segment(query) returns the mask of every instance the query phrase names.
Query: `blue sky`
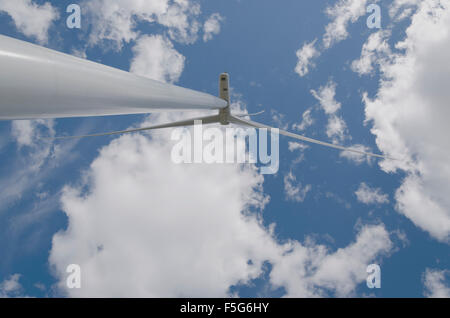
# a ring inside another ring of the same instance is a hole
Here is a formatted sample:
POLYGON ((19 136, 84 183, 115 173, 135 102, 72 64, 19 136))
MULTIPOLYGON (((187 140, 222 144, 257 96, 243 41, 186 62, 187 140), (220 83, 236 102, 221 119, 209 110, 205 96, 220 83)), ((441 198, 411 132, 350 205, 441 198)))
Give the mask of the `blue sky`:
MULTIPOLYGON (((35 136, 41 134, 74 134, 122 129, 154 120, 152 116, 136 115, 24 123, 0 122, 0 186, 2 191, 0 213, 0 282, 13 281, 20 285, 8 296, 23 295, 41 297, 66 296, 294 296, 421 297, 429 295, 449 295, 449 239, 450 205, 445 195, 450 188, 446 173, 448 153, 417 149, 414 145, 432 141, 445 150, 447 141, 435 140, 435 134, 449 131, 438 121, 427 126, 428 115, 416 124, 415 105, 404 109, 402 91, 388 88, 400 86, 402 58, 416 61, 412 69, 434 59, 427 49, 445 43, 446 33, 421 43, 419 31, 446 26, 450 5, 446 0, 440 10, 434 1, 411 2, 395 11, 397 1, 381 1, 382 29, 367 28, 365 7, 373 2, 360 1, 362 9, 352 11, 346 7, 351 1, 184 1, 201 9, 197 15, 179 4, 168 2, 190 21, 178 30, 159 18, 149 21, 140 16, 138 1, 130 1, 130 14, 106 24, 107 15, 94 9, 109 5, 97 0, 87 4, 79 1, 82 11, 82 29, 68 29, 65 25, 67 5, 76 1, 52 1, 44 8, 44 1, 24 1, 26 8, 59 12, 41 33, 27 31, 17 23, 20 19, 4 1, 0 1, 0 34, 36 43, 70 54, 83 51, 85 58, 128 71, 138 56, 136 48, 147 35, 173 45, 163 53, 184 55, 181 71, 165 65, 175 84, 216 95, 218 75, 225 71, 230 74, 233 100, 250 113, 266 110, 254 120, 323 140, 351 146, 364 145, 369 150, 410 159, 415 162, 407 165, 344 156, 338 151, 312 145, 298 150, 289 138, 280 138, 280 169, 277 174, 263 176, 248 169, 225 167, 223 172, 240 188, 247 184, 255 188, 247 194, 261 201, 263 197, 270 198, 265 205, 242 201, 238 194, 221 184, 209 167, 191 167, 178 179, 160 179, 155 172, 160 167, 173 168, 162 162, 167 146, 157 146, 165 137, 145 135, 150 141, 143 141, 138 137, 104 137, 75 141, 47 143, 35 136), (192 205, 192 220, 201 220, 210 204, 197 204, 203 197, 196 193, 187 198, 174 193, 172 200, 157 189, 149 192, 112 197, 116 190, 106 186, 114 180, 128 182, 131 189, 155 180, 160 188, 189 188, 189 183, 205 183, 205 198, 212 187, 230 194, 233 202, 218 202, 220 213, 230 213, 230 217, 207 218, 205 223, 222 222, 224 231, 230 229, 230 242, 208 230, 209 224, 191 226, 189 216, 174 213, 175 223, 143 215, 138 201, 149 205, 148 214, 163 214, 166 206, 182 210, 184 205, 192 205), (87 284, 78 291, 65 289, 65 264, 80 263, 87 284), (362 58, 362 48, 376 33, 383 40, 369 52, 372 68, 366 73, 356 69, 354 61, 362 58), (119 37, 107 40, 95 28, 124 30, 127 18, 135 22, 131 30, 138 33, 128 42, 119 37), (196 230, 209 245, 184 256, 185 245, 176 243, 178 237, 187 238, 196 230), (382 274, 382 289, 367 289, 365 268, 372 263, 380 264, 382 274), (328 48, 324 41, 326 26, 347 16, 344 37, 331 31, 334 41, 328 48), (295 72, 301 49, 312 42, 317 55, 307 60, 308 73, 295 72), (207 42, 203 40, 204 22, 215 13, 220 14, 219 27, 207 42), (121 149, 128 149, 144 167, 120 166, 126 156, 121 149), (189 30, 195 22, 200 25, 193 38, 171 36, 171 31, 189 30), (304 130, 296 129, 308 109, 312 122, 304 130), (407 127, 416 125, 429 135, 419 140, 407 127), (90 255, 91 242, 109 255, 104 258, 90 255), (437 20, 425 23, 421 18, 427 10, 436 10, 437 20), (333 133, 327 130, 330 119, 345 124, 333 133), (248 204, 252 212, 251 221, 242 219, 248 204), (126 252, 114 233, 123 236, 123 244, 132 244, 126 252), (327 89, 335 94, 329 98, 317 99, 327 89), (406 50, 394 46, 407 38, 406 50), (148 222, 150 234, 137 230, 148 222), (102 173, 112 166, 110 181, 102 173), (200 174, 193 181, 185 181, 193 172, 200 174), (139 273, 141 280, 125 273, 139 273), (297 194, 309 187, 303 198, 297 194), (252 260, 248 269, 245 265, 245 259, 252 260), (199 267, 206 273, 197 277, 199 267), (338 110, 329 110, 338 103, 338 110)), ((421 84, 418 70, 411 85, 431 116, 445 112, 436 105, 432 89, 421 84)), ((439 73, 426 64, 431 78, 448 78, 447 66, 439 73)), ((156 77, 155 64, 150 64, 141 75, 156 77)), ((158 49, 151 46, 152 42, 146 42, 147 52, 158 49)))

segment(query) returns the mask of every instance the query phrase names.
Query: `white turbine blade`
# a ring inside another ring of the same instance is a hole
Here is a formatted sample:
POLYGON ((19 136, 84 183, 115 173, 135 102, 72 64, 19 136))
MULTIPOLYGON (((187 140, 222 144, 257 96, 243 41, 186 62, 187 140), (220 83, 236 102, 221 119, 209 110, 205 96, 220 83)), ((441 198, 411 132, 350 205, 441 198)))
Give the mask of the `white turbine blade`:
POLYGON ((0 120, 48 118, 79 117, 148 113, 159 111, 178 110, 202 110, 221 109, 227 107, 227 102, 215 96, 149 79, 124 71, 62 53, 29 43, 0 35, 0 120))
POLYGON ((126 130, 109 132, 84 135, 76 136, 65 136, 50 138, 58 140, 67 139, 73 139, 91 137, 97 137, 115 135, 130 133, 143 131, 150 130, 179 127, 190 126, 194 125, 196 121, 200 121, 204 124, 210 124, 219 122, 219 118, 218 114, 213 116, 208 116, 179 121, 170 123, 157 125, 141 128, 126 130))
MULTIPOLYGON (((300 135, 296 134, 280 129, 279 130, 279 134, 283 135, 303 141, 320 145, 341 150, 360 154, 378 158, 389 159, 396 160, 379 154, 370 153, 357 150, 358 149, 349 148, 321 141, 300 135)), ((251 126, 249 127, 259 128, 274 129, 274 127, 269 126, 248 120, 240 118, 234 116, 230 116, 230 122, 238 125, 251 126)))

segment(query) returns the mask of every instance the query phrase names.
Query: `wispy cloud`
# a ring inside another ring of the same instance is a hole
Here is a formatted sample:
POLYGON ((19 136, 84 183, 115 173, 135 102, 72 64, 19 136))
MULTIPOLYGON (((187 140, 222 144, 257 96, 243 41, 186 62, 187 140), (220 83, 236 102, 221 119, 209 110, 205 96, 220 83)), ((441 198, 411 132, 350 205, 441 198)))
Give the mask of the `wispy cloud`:
MULTIPOLYGON (((302 48, 297 51, 298 62, 295 71, 301 77, 305 76, 315 64, 314 60, 320 56, 323 51, 327 50, 337 43, 346 39, 349 35, 347 30, 349 23, 354 23, 362 16, 366 14, 366 8, 370 1, 367 0, 338 0, 334 5, 326 8, 326 13, 332 21, 325 26, 325 31, 321 43, 317 43, 317 39, 311 42, 307 42, 303 44, 302 48)), ((370 3, 375 3, 379 0, 373 0, 370 3)))
POLYGON ((204 42, 210 41, 213 37, 215 35, 219 34, 221 30, 221 22, 225 19, 218 13, 213 13, 205 22, 203 28, 204 32, 203 39, 204 42))
MULTIPOLYGON (((360 153, 358 153, 347 151, 344 151, 340 152, 340 157, 344 158, 351 162, 356 163, 354 164, 359 165, 363 163, 366 163, 370 165, 374 162, 374 158, 360 153)), ((359 144, 355 144, 350 146, 349 147, 355 150, 367 153, 373 152, 371 148, 367 146, 359 144)))
POLYGON ((382 204, 389 203, 388 195, 383 193, 380 188, 373 188, 369 186, 364 182, 362 182, 359 187, 356 191, 355 194, 357 198, 357 200, 363 203, 368 205, 371 204, 382 204))
POLYGON ((315 66, 314 62, 314 58, 315 58, 320 55, 318 50, 315 48, 316 40, 313 41, 308 43, 304 44, 302 48, 297 51, 296 53, 298 60, 297 64, 295 68, 295 72, 300 76, 304 76, 309 73, 309 70, 315 66))
POLYGON ((425 287, 424 296, 431 298, 450 298, 450 285, 445 277, 450 277, 450 271, 446 270, 442 270, 434 269, 427 268, 423 276, 423 282, 425 287))
POLYGON ((23 289, 23 288, 19 281, 21 276, 20 274, 13 274, 2 282, 0 282, 0 298, 2 298, 19 297, 23 289))
POLYGON ((312 110, 313 109, 309 108, 302 114, 302 120, 300 123, 296 124, 293 125, 293 129, 300 130, 298 131, 303 131, 309 127, 314 123, 314 119, 312 117, 312 110))
POLYGON ((366 42, 362 47, 361 56, 358 60, 353 61, 351 65, 352 70, 360 75, 365 75, 372 74, 374 70, 374 64, 383 64, 386 62, 384 60, 391 54, 391 50, 387 41, 386 38, 390 36, 390 32, 383 30, 377 32, 370 35, 366 42))
POLYGON ((328 121, 326 129, 326 133, 328 137, 332 139, 333 143, 339 143, 343 141, 347 138, 346 132, 347 130, 347 126, 343 118, 336 114, 341 109, 341 103, 337 102, 335 98, 336 92, 336 83, 330 79, 326 85, 322 86, 317 90, 311 90, 311 94, 318 100, 321 108, 328 117, 328 121))
MULTIPOLYGON (((361 17, 366 14, 366 9, 369 2, 368 0, 339 0, 335 5, 326 9, 326 13, 332 20, 325 28, 325 33, 323 39, 323 44, 325 49, 329 48, 333 45, 347 38, 349 34, 347 30, 349 23, 354 23, 361 17)), ((373 0, 369 3, 375 3, 379 0, 373 0)))
POLYGON ((297 182, 296 178, 291 171, 284 177, 284 182, 285 194, 287 199, 296 202, 303 202, 305 199, 307 194, 311 189, 312 188, 309 184, 304 186, 299 182, 297 182))

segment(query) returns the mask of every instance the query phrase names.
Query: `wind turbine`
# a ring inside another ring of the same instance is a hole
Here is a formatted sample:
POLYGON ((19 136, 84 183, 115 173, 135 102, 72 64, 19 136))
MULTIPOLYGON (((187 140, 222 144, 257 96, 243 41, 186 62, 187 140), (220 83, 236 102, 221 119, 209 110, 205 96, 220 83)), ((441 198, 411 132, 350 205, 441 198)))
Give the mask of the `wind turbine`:
MULTIPOLYGON (((233 115, 230 110, 229 77, 226 72, 219 76, 219 97, 188 89, 156 81, 97 63, 65 54, 26 42, 0 35, 0 120, 78 117, 150 113, 160 111, 189 110, 217 110, 217 114, 142 128, 70 137, 56 137, 56 139, 76 138, 113 135, 149 130, 194 125, 198 120, 205 124, 237 125, 272 130, 273 127, 245 119, 240 115, 233 115)), ((303 141, 341 150, 379 158, 388 159, 385 156, 329 143, 310 138, 279 129, 279 134, 303 141)))

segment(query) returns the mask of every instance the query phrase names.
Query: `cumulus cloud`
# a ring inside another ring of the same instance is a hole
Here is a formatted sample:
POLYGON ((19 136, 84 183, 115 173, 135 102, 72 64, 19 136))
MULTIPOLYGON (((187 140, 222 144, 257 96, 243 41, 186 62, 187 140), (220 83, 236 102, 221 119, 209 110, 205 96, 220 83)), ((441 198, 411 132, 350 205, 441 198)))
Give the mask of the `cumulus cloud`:
MULTIPOLYGON (((132 50, 134 54, 131 62, 130 71, 156 80, 172 83, 177 82, 184 68, 185 58, 173 46, 173 41, 185 44, 192 44, 196 42, 202 25, 199 20, 201 11, 199 3, 193 0, 157 0, 153 1, 131 0, 95 0, 83 2, 83 8, 89 18, 90 27, 89 32, 89 46, 102 45, 107 48, 110 46, 118 51, 126 44, 133 43, 132 50), (164 30, 161 34, 144 35, 139 31, 138 26, 143 23, 152 24, 158 24, 164 30)), ((208 40, 220 32, 220 22, 224 19, 216 12, 204 24, 204 41, 208 40)))
MULTIPOLYGON (((137 134, 118 138, 102 149, 99 156, 92 164, 80 184, 66 187, 62 199, 63 208, 68 217, 68 227, 54 236, 50 260, 59 281, 59 288, 70 296, 227 296, 231 285, 244 284, 261 275, 264 261, 272 262, 273 268, 269 278, 272 285, 285 287, 289 296, 324 296, 329 292, 342 296, 351 295, 358 284, 364 281, 366 264, 388 252, 392 246, 384 226, 368 226, 361 229, 353 243, 336 251, 329 250, 326 246, 292 241, 281 243, 276 240, 272 227, 263 227, 260 212, 267 200, 262 191, 263 178, 250 166, 174 165, 167 157, 170 152, 170 141, 167 135, 155 133, 151 138, 137 134), (82 266, 83 286, 81 290, 65 290, 66 266, 75 262, 82 266)), ((187 0, 163 1, 94 1, 84 2, 91 15, 99 14, 92 22, 91 45, 107 39, 119 47, 131 41, 137 41, 132 69, 137 72, 171 82, 177 80, 183 66, 170 41, 192 43, 196 39, 200 24, 196 19, 200 11, 198 6, 187 0), (141 37, 135 26, 141 21, 151 23, 156 22, 167 28, 168 38, 160 36, 141 37), (155 47, 173 56, 168 61, 160 59, 154 64, 141 64, 145 56, 155 57, 155 47)), ((17 142, 24 147, 33 145, 33 122, 15 124, 17 142)), ((18 290, 20 276, 15 276, 1 284, 9 291, 18 290)))
POLYGON ((218 13, 214 13, 206 20, 203 27, 204 33, 203 37, 203 41, 206 42, 212 39, 214 35, 216 35, 220 33, 221 27, 220 23, 223 21, 223 17, 218 13))
POLYGON ((197 40, 199 32, 201 28, 201 24, 198 20, 201 10, 200 4, 192 0, 175 0, 170 3, 166 12, 158 17, 158 23, 168 28, 169 37, 175 41, 187 44, 192 44, 197 40))
POLYGON ((450 276, 450 272, 447 270, 441 270, 431 269, 427 268, 423 276, 423 281, 425 288, 424 296, 431 298, 450 298, 450 285, 446 281, 446 276, 450 276))
POLYGON ((432 236, 444 242, 449 242, 450 225, 449 210, 442 206, 445 202, 440 201, 438 196, 430 192, 430 188, 424 185, 423 177, 412 174, 406 177, 401 186, 397 191, 395 195, 397 202, 397 209, 422 229, 429 232, 432 236))
POLYGON ((302 186, 301 182, 297 182, 296 178, 291 171, 284 177, 284 185, 286 198, 291 201, 298 202, 303 202, 305 199, 307 194, 311 189, 311 185, 302 186))
POLYGON ((136 74, 160 81, 172 83, 177 81, 181 75, 184 68, 185 57, 175 50, 170 40, 160 35, 153 35, 151 36, 142 36, 137 42, 133 49, 134 56, 131 62, 130 71, 136 74))
POLYGON ((368 205, 371 204, 382 204, 389 203, 388 195, 383 193, 380 188, 373 188, 367 185, 366 183, 362 182, 359 187, 355 193, 357 200, 363 203, 368 205))
POLYGON ((49 2, 40 5, 31 0, 24 0, 20 1, 14 0, 0 0, 0 13, 3 12, 7 13, 12 19, 18 31, 29 37, 34 37, 39 42, 43 44, 47 43, 48 39, 48 31, 52 24, 59 16, 57 9, 52 6, 49 2))
MULTIPOLYGON (((260 213, 268 200, 262 189, 263 178, 252 165, 212 165, 204 164, 176 165, 169 159, 173 144, 168 131, 158 131, 148 136, 139 134, 127 135, 114 140, 102 149, 79 184, 65 187, 62 197, 62 208, 68 218, 68 227, 54 236, 49 261, 59 281, 58 286, 61 293, 70 296, 128 296, 219 297, 230 296, 230 286, 246 284, 264 273, 264 263, 269 262, 274 266, 269 284, 287 286, 286 275, 293 276, 306 287, 305 293, 320 296, 328 289, 339 290, 339 295, 352 293, 356 285, 365 278, 365 266, 342 266, 337 269, 331 264, 341 261, 340 251, 333 253, 324 246, 294 241, 278 242, 274 233, 275 225, 264 227, 260 213), (82 289, 65 289, 66 266, 73 263, 80 265, 82 270, 82 289), (311 262, 320 265, 320 270, 310 269, 311 262), (317 272, 312 279, 310 271, 317 272), (289 273, 283 269, 289 265, 289 273), (341 283, 348 287, 340 287, 341 283)), ((389 236, 382 227, 368 227, 361 230, 356 242, 342 249, 361 262, 365 262, 389 249, 389 236), (361 250, 361 239, 373 234, 373 240, 361 250)), ((165 122, 179 117, 169 113, 159 120, 165 122)), ((301 295, 289 286, 289 295, 301 295)))
POLYGON ((298 60, 297 64, 295 68, 295 72, 300 76, 302 77, 309 73, 310 68, 315 66, 314 62, 313 64, 313 59, 317 57, 319 53, 315 47, 316 40, 313 41, 309 43, 305 43, 302 48, 297 51, 296 53, 298 60))
POLYGON ((355 287, 367 278, 366 267, 383 256, 387 255, 392 250, 393 244, 388 233, 383 225, 374 225, 361 228, 354 242, 343 248, 339 248, 334 252, 330 252, 324 245, 302 245, 297 242, 292 242, 292 249, 289 253, 285 253, 282 260, 273 269, 270 275, 271 282, 276 286, 285 288, 287 297, 309 297, 332 296, 343 297, 354 296, 355 287))
POLYGON ((140 34, 136 27, 139 22, 151 24, 156 23, 165 28, 171 40, 187 44, 195 43, 200 29, 200 23, 197 18, 200 14, 200 5, 194 1, 188 0, 154 0, 150 1, 136 0, 92 0, 83 2, 82 6, 89 17, 89 22, 92 28, 90 35, 90 45, 95 45, 107 40, 119 50, 124 43, 128 43, 138 38, 140 34))
POLYGON ((261 273, 263 250, 273 254, 276 250, 269 233, 261 224, 260 218, 250 210, 261 209, 266 201, 261 190, 263 179, 250 165, 179 165, 172 163, 170 155, 174 143, 167 132, 162 131, 152 135, 151 139, 141 135, 130 135, 121 137, 102 149, 99 156, 92 164, 88 172, 87 183, 80 187, 67 187, 62 197, 63 208, 69 219, 68 229, 55 235, 50 260, 61 279, 61 288, 64 288, 65 269, 68 264, 75 263, 81 265, 84 280, 83 289, 66 291, 71 296, 211 296, 226 296, 230 286, 254 278, 261 273), (89 194, 83 194, 82 186, 90 186, 89 194))
POLYGON ((20 274, 13 274, 2 282, 0 282, 0 298, 3 298, 18 297, 22 291, 22 286, 19 281, 21 276, 20 274))
POLYGON ((376 136, 376 141, 379 149, 391 157, 403 159, 395 161, 383 160, 380 164, 385 171, 390 172, 400 169, 408 173, 402 185, 396 193, 397 209, 415 224, 440 241, 450 242, 450 199, 448 195, 450 191, 450 146, 448 118, 450 114, 448 104, 450 97, 447 85, 450 80, 450 69, 446 52, 450 51, 450 1, 430 1, 421 1, 419 9, 411 18, 411 24, 406 31, 406 38, 395 46, 401 50, 391 54, 387 60, 381 64, 382 77, 379 89, 374 100, 364 95, 366 120, 373 123, 372 133, 376 136))

